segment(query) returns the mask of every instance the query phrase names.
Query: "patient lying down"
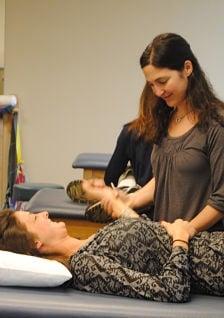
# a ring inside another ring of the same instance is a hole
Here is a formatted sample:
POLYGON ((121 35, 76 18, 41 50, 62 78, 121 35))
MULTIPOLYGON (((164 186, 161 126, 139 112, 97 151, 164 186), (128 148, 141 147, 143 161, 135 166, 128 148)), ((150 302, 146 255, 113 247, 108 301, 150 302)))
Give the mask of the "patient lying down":
MULTIPOLYGON (((44 257, 59 260, 67 264, 73 276, 70 285, 77 289, 95 293, 102 293, 167 302, 185 302, 189 300, 191 291, 214 295, 224 296, 224 232, 203 232, 193 237, 194 231, 189 222, 180 219, 171 224, 166 222, 156 223, 145 218, 141 218, 132 210, 125 207, 123 202, 114 195, 113 204, 113 210, 120 218, 101 229, 93 236, 86 240, 79 240, 69 236, 64 223, 50 221, 47 211, 34 214, 22 211, 14 211, 5 210, 0 213, 0 249, 20 253, 44 257)), ((102 200, 106 190, 111 191, 110 195, 113 196, 113 190, 106 188, 101 191, 102 200)))

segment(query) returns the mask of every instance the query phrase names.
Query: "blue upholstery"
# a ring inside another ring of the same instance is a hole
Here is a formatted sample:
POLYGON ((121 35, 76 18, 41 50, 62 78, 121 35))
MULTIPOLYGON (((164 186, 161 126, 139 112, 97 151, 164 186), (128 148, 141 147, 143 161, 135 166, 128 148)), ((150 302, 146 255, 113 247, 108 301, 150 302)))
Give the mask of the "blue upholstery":
POLYGON ((101 170, 105 170, 110 160, 111 156, 111 154, 105 153, 80 153, 73 162, 72 167, 74 168, 93 169, 101 170))
POLYGON ((56 189, 64 189, 64 187, 58 184, 50 183, 34 183, 26 182, 28 183, 14 184, 13 189, 13 200, 16 201, 29 201, 35 193, 39 191, 41 189, 47 188, 56 189))
POLYGON ((32 288, 0 287, 0 312, 1 317, 14 318, 26 317, 61 318, 71 317, 94 318, 114 318, 118 317, 129 318, 163 318, 161 317, 170 318, 223 318, 224 308, 223 298, 201 295, 193 295, 191 302, 182 304, 161 303, 115 296, 96 294, 91 294, 74 290, 69 288, 65 289, 61 287, 57 288, 32 288))
POLYGON ((73 202, 67 195, 64 189, 55 189, 45 188, 47 189, 42 189, 35 194, 25 206, 25 210, 30 211, 37 212, 41 211, 46 210, 48 211, 50 216, 53 217, 69 218, 76 219, 85 219, 85 214, 86 204, 82 204, 73 202))

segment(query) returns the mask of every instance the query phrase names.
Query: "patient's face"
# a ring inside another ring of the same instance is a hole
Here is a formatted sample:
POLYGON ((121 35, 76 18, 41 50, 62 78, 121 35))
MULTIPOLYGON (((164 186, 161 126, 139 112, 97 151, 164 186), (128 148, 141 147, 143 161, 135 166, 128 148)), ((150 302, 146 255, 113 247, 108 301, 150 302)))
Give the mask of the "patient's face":
POLYGON ((16 211, 14 216, 18 219, 21 224, 25 225, 25 226, 30 234, 31 233, 39 240, 43 243, 47 244, 58 241, 56 240, 67 236, 67 230, 64 222, 54 222, 50 219, 47 211, 45 211, 38 213, 31 213, 27 211, 16 211))

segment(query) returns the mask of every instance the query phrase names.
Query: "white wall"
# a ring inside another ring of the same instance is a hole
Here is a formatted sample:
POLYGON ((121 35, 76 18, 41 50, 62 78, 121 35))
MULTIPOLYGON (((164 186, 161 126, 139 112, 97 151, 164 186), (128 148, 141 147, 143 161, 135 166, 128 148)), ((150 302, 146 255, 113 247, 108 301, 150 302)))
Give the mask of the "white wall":
POLYGON ((74 157, 81 152, 112 152, 116 138, 123 124, 134 117, 137 113, 139 95, 144 82, 138 63, 140 54, 153 37, 162 32, 178 32, 188 39, 220 96, 224 99, 223 76, 224 36, 224 0, 218 0, 65 0, 6 0, 5 85, 5 92, 18 94, 20 102, 20 115, 23 150, 26 169, 31 181, 47 181, 65 184, 71 179, 80 175, 70 167, 74 157))
POLYGON ((5 0, 0 0, 0 67, 4 67, 4 40, 5 22, 5 0))

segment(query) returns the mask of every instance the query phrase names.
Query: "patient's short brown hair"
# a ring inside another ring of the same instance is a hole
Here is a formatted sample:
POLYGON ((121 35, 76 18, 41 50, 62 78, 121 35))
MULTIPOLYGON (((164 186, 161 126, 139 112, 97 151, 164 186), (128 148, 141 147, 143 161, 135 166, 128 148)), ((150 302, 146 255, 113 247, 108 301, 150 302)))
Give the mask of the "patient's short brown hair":
POLYGON ((13 210, 8 209, 0 211, 0 249, 13 252, 31 255, 39 256, 38 250, 36 249, 35 244, 34 236, 27 231, 26 227, 19 222, 16 218, 13 210))

